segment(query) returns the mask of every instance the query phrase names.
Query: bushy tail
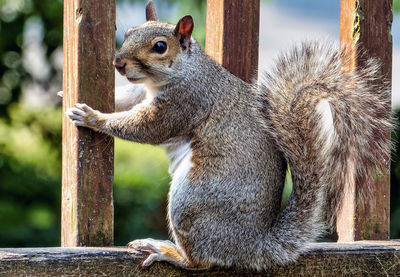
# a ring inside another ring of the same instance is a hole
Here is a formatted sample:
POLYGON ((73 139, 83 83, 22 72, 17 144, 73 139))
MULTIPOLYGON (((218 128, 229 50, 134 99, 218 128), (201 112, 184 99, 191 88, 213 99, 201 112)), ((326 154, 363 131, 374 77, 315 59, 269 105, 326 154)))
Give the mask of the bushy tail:
POLYGON ((391 122, 390 95, 379 74, 379 66, 375 60, 369 60, 364 68, 348 73, 343 73, 349 62, 345 60, 346 51, 316 42, 307 42, 297 47, 285 55, 281 56, 271 73, 266 73, 260 85, 260 92, 271 135, 289 163, 293 178, 293 192, 287 206, 278 219, 268 236, 270 247, 275 253, 275 262, 282 263, 293 260, 306 248, 308 243, 318 237, 324 229, 324 217, 332 224, 341 200, 344 185, 352 182, 367 193, 371 182, 389 164, 391 147, 390 138, 391 122))

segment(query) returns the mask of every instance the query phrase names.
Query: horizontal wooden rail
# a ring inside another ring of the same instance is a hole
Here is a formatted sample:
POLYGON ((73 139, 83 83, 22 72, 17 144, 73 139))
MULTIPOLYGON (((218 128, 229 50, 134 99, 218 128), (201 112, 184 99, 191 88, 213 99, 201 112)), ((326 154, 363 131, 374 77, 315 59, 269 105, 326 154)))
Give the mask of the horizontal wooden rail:
POLYGON ((193 271, 184 271, 164 262, 155 264, 148 269, 140 269, 140 263, 143 258, 140 254, 123 247, 85 248, 20 248, 0 249, 0 276, 96 276, 100 275, 105 276, 396 276, 400 271, 400 241, 393 240, 391 241, 366 241, 351 243, 315 243, 308 253, 300 257, 297 263, 283 267, 276 267, 261 273, 231 269, 214 268, 209 270, 193 271))

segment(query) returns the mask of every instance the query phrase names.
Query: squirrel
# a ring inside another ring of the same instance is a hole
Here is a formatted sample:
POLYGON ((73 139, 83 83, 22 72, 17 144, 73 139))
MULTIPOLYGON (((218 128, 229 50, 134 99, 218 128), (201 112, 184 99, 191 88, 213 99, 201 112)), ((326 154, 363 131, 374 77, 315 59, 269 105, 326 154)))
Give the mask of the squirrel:
POLYGON ((106 114, 93 109, 85 104, 77 104, 65 113, 75 125, 136 142, 164 146, 170 161, 169 172, 172 176, 168 205, 168 221, 173 242, 150 239, 133 240, 128 246, 138 251, 149 253, 142 263, 144 268, 156 261, 165 261, 186 269, 207 268, 215 265, 260 270, 276 265, 283 265, 294 261, 309 248, 310 243, 332 225, 340 205, 344 183, 354 180, 366 190, 374 177, 384 172, 390 159, 391 142, 388 133, 392 129, 389 90, 376 80, 380 78, 378 61, 371 59, 367 61, 365 67, 350 71, 343 70, 351 61, 346 59, 346 48, 316 41, 305 42, 282 54, 270 72, 266 72, 258 84, 249 84, 234 76, 206 54, 192 36, 194 21, 190 15, 183 16, 176 25, 159 22, 152 1, 146 7, 146 22, 137 27, 129 29, 114 62, 115 68, 133 84, 140 84, 124 111, 106 114), (283 186, 288 163, 293 177, 293 191, 285 208, 280 210, 283 186))

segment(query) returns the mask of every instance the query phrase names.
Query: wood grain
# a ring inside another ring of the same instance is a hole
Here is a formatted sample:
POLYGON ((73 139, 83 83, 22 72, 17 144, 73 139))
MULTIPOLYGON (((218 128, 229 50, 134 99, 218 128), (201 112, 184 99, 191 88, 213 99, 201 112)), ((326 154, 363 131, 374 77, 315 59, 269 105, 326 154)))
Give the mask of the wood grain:
POLYGON ((259 23, 260 1, 256 0, 240 1, 242 0, 207 0, 206 38, 206 53, 212 57, 229 71, 243 80, 247 82, 253 82, 257 77, 259 42, 259 23))
MULTIPOLYGON (((392 0, 341 0, 341 13, 340 38, 341 42, 351 47, 350 57, 352 61, 351 68, 344 69, 346 71, 355 69, 359 66, 364 66, 366 61, 369 57, 374 57, 379 59, 382 64, 382 73, 385 79, 389 81, 389 87, 391 82, 392 68, 392 45, 391 26, 393 18, 392 11, 392 0), (357 54, 358 50, 365 51, 366 55, 362 56, 357 54)), ((390 195, 390 162, 388 162, 387 172, 384 176, 377 179, 373 186, 372 197, 364 196, 360 202, 356 200, 361 197, 356 185, 348 184, 345 197, 344 205, 342 211, 338 214, 337 229, 339 241, 350 241, 367 239, 380 240, 389 239, 390 195)), ((383 84, 383 79, 377 81, 383 84)), ((390 105, 386 109, 391 110, 390 105)), ((390 132, 386 135, 390 138, 390 132)))
MULTIPOLYGON (((107 246, 113 244, 113 203, 112 192, 113 170, 113 138, 95 132, 85 128, 77 128, 70 123, 68 119, 64 114, 63 119, 62 162, 63 166, 62 179, 62 223, 61 246, 107 246)), ((89 0, 70 0, 64 1, 63 84, 63 112, 76 103, 84 103, 103 112, 114 112, 114 69, 112 65, 115 51, 115 0, 105 0, 101 1, 89 0)))
POLYGON ((382 242, 336 243, 314 243, 309 252, 300 256, 296 263, 285 266, 277 266, 261 272, 233 269, 220 268, 216 267, 209 270, 189 271, 182 270, 164 262, 157 262, 149 268, 143 269, 139 265, 145 256, 132 250, 114 247, 110 248, 34 248, 0 249, 0 276, 141 276, 145 277, 154 276, 243 276, 277 276, 396 276, 400 271, 400 241, 395 241, 382 242))

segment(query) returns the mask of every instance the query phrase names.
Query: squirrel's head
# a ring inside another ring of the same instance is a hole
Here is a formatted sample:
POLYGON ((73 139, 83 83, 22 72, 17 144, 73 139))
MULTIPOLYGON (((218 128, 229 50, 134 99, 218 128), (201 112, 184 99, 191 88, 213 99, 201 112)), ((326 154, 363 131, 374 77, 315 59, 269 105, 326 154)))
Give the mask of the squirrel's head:
POLYGON ((182 54, 186 54, 190 48, 192 31, 194 26, 193 18, 189 15, 182 17, 176 25, 159 22, 155 11, 153 2, 150 0, 146 7, 146 22, 139 27, 131 28, 126 32, 124 41, 116 57, 114 62, 116 69, 132 83, 143 83, 151 85, 162 84, 174 69, 174 65, 178 62, 182 54))

